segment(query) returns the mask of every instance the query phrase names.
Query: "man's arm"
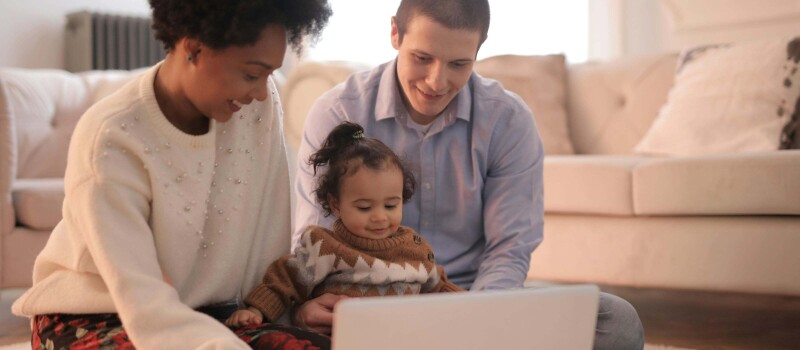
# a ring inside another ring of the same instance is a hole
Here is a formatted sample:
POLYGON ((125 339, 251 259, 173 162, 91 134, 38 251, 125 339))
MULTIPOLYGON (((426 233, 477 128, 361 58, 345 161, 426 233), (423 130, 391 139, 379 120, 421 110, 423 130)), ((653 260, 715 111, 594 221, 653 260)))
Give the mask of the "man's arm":
MULTIPOLYGON (((292 237, 292 252, 297 246, 301 235, 309 225, 316 225, 324 227, 331 227, 334 220, 333 216, 325 217, 322 210, 315 197, 316 179, 313 166, 309 165, 309 157, 318 150, 330 131, 338 124, 346 119, 334 112, 334 100, 329 92, 318 99, 310 110, 305 126, 311 125, 315 127, 305 127, 300 143, 298 152, 295 185, 296 202, 295 206, 294 229, 292 237)), ((318 168, 317 172, 325 172, 328 167, 318 168)))
POLYGON ((530 111, 521 101, 518 108, 508 111, 510 117, 502 118, 494 129, 489 150, 488 170, 483 189, 484 205, 483 210, 486 251, 480 265, 477 278, 470 289, 474 290, 520 288, 527 277, 531 254, 541 241, 543 236, 543 148, 530 111))

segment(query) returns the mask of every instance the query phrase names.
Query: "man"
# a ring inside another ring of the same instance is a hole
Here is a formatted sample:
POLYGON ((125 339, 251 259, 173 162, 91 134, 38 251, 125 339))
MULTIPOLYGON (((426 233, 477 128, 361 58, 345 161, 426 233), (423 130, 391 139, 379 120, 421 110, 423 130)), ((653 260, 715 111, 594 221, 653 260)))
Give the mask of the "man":
MULTIPOLYGON (((398 54, 397 58, 370 71, 356 74, 318 99, 309 114, 298 154, 296 230, 295 240, 307 225, 331 226, 332 218, 325 218, 313 198, 314 172, 307 162, 309 155, 317 150, 330 130, 345 120, 363 125, 367 135, 381 140, 406 159, 414 171, 420 190, 404 207, 403 223, 420 233, 433 246, 437 260, 452 281, 471 290, 520 288, 526 278, 532 252, 542 240, 543 218, 542 171, 544 152, 530 111, 518 96, 505 90, 497 82, 480 77, 472 72, 478 50, 487 37, 489 22, 489 8, 487 0, 403 0, 392 20, 391 41, 398 54)), ((643 345, 642 327, 636 312, 625 300, 602 293, 595 347, 607 349, 641 349, 643 345)), ((342 297, 325 295, 298 307, 294 321, 313 330, 330 333, 333 305, 342 297)))

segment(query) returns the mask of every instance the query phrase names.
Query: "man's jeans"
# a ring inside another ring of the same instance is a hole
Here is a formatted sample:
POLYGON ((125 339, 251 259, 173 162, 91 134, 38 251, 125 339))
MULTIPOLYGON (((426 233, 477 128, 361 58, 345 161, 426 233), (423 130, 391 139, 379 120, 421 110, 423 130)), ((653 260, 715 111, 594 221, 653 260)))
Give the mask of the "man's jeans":
POLYGON ((644 336, 643 327, 636 311, 630 303, 623 299, 611 294, 601 292, 599 300, 599 308, 594 345, 594 349, 602 350, 619 349, 643 349, 644 345, 644 336))

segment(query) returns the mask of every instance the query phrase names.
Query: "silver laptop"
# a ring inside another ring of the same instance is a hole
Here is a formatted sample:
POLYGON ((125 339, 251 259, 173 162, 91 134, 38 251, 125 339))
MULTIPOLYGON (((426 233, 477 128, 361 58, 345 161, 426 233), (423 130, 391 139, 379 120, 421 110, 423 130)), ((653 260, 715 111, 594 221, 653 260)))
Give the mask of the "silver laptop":
POLYGON ((598 308, 599 289, 593 285, 571 285, 501 291, 431 294, 411 296, 395 296, 346 299, 335 306, 332 345, 334 350, 474 349, 478 350, 515 349, 592 349, 598 308))

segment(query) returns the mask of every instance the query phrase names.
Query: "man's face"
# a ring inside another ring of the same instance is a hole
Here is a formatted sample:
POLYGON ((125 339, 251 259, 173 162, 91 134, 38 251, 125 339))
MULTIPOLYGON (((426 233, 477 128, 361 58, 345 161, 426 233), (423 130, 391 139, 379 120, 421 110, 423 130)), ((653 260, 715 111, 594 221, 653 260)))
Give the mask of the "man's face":
POLYGON ((397 75, 405 104, 411 114, 411 118, 418 123, 427 124, 434 120, 447 106, 465 85, 470 77, 479 45, 480 35, 479 30, 450 29, 425 16, 414 16, 410 21, 401 42, 397 26, 393 17, 391 34, 393 47, 398 50, 397 67, 397 75))

